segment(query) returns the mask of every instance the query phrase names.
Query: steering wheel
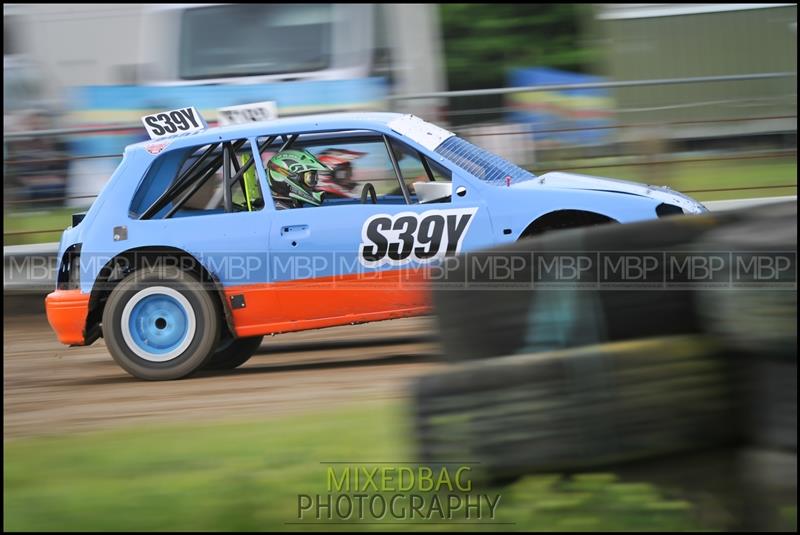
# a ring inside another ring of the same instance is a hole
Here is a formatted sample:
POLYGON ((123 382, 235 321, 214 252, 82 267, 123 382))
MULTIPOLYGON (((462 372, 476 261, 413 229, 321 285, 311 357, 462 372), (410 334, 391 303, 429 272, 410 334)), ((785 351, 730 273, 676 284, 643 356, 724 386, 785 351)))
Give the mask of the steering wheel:
POLYGON ((371 204, 377 204, 377 198, 376 191, 374 187, 371 183, 365 183, 362 188, 360 200, 361 204, 367 204, 367 194, 369 193, 371 200, 371 204))

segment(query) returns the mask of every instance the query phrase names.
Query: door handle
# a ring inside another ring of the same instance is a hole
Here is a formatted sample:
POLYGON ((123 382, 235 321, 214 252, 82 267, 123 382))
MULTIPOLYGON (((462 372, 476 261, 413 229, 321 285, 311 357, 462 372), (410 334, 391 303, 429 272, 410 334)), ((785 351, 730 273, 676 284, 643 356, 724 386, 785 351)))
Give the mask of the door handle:
POLYGON ((281 228, 281 236, 284 237, 293 239, 302 238, 306 237, 310 235, 310 230, 308 225, 292 225, 290 226, 285 226, 281 228))

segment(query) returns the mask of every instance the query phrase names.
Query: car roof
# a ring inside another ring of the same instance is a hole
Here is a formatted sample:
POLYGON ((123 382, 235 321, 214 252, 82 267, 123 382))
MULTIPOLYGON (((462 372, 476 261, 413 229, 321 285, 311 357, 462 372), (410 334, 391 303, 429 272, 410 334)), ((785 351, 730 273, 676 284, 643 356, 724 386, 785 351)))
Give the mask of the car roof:
POLYGON ((345 113, 332 113, 281 118, 267 121, 212 127, 196 133, 179 135, 141 142, 127 146, 126 151, 144 150, 153 143, 164 142, 170 143, 168 149, 173 149, 239 138, 277 134, 284 134, 343 129, 347 130, 364 129, 385 130, 388 123, 393 120, 403 116, 403 114, 384 112, 349 112, 345 113))

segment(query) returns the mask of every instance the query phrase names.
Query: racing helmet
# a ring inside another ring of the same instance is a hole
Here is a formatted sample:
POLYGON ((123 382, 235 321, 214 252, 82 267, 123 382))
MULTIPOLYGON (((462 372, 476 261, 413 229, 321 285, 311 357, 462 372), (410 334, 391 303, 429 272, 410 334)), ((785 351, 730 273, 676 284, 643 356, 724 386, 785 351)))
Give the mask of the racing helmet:
POLYGON ((322 163, 312 154, 306 150, 284 150, 271 157, 267 164, 268 177, 273 196, 292 201, 298 206, 302 203, 318 206, 322 203, 324 192, 314 191, 318 180, 318 172, 323 171, 331 171, 331 169, 322 163))
POLYGON ((366 155, 367 153, 338 148, 329 148, 320 152, 318 156, 319 161, 331 169, 331 172, 324 172, 320 173, 320 183, 317 189, 336 195, 348 197, 358 184, 353 179, 353 167, 351 162, 366 155))

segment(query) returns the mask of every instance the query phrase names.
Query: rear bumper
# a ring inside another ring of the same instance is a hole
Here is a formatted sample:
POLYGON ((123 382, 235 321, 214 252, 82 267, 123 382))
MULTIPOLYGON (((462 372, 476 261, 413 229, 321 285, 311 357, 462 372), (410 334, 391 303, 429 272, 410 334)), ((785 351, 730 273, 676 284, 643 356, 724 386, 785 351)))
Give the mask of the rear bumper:
POLYGON ((87 345, 85 329, 89 306, 89 294, 83 293, 79 290, 58 290, 46 296, 46 312, 49 323, 57 335, 60 342, 69 345, 87 345))

